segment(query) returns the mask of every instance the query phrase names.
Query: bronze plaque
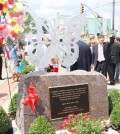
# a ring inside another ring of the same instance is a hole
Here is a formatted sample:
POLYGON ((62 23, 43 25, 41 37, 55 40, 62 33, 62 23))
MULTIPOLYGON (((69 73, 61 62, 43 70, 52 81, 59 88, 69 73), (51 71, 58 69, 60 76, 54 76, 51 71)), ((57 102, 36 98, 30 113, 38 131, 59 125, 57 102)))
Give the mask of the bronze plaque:
POLYGON ((89 112, 89 101, 88 88, 88 84, 83 84, 81 85, 73 85, 67 86, 55 87, 51 87, 49 88, 50 98, 50 104, 51 114, 51 118, 52 120, 64 118, 68 116, 70 114, 87 113, 89 112))

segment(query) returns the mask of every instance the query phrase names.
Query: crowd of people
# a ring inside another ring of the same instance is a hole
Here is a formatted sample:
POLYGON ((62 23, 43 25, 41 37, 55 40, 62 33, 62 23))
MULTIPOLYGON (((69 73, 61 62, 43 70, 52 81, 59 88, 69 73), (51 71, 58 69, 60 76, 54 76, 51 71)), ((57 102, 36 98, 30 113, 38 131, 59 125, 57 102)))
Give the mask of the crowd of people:
POLYGON ((119 77, 120 61, 120 38, 115 38, 114 36, 110 37, 110 41, 105 42, 105 38, 104 36, 99 34, 97 37, 97 40, 95 37, 91 37, 90 39, 90 43, 88 44, 84 42, 80 41, 77 42, 77 43, 79 47, 79 57, 77 61, 74 65, 71 66, 71 71, 80 69, 83 70, 87 71, 91 71, 92 68, 94 68, 94 70, 103 74, 106 78, 109 77, 110 85, 114 85, 116 84, 114 83, 119 81, 119 77))
MULTIPOLYGON (((79 47, 79 56, 77 61, 70 67, 70 71, 78 70, 82 70, 89 71, 94 70, 104 75, 106 78, 109 77, 110 85, 114 85, 116 84, 114 83, 119 81, 120 61, 120 38, 115 38, 114 36, 110 37, 109 41, 106 41, 105 43, 105 38, 104 36, 99 34, 97 37, 93 36, 90 38, 90 42, 89 44, 84 42, 80 40, 76 43, 79 47)), ((16 78, 17 82, 22 75, 23 69, 24 69, 26 65, 24 47, 22 43, 20 41, 18 46, 18 44, 9 46, 9 53, 10 59, 9 57, 8 64, 9 72, 13 73, 12 74, 13 80, 15 80, 16 78)), ((43 38, 43 40, 45 43, 42 47, 44 52, 43 57, 43 65, 44 71, 51 72, 58 72, 59 66, 57 57, 53 57, 52 56, 51 61, 48 62, 47 57, 51 40, 51 39, 47 34, 47 36, 43 38)), ((0 80, 2 80, 2 57, 4 57, 4 51, 5 47, 0 46, 0 80)), ((36 72, 37 71, 40 69, 36 68, 36 72)))
MULTIPOLYGON (((6 68, 7 66, 8 68, 9 73, 13 74, 12 75, 13 81, 18 81, 22 76, 23 71, 26 65, 25 56, 24 50, 24 46, 23 44, 19 42, 19 44, 17 43, 10 46, 7 46, 8 48, 8 55, 6 55, 5 50, 6 46, 5 45, 0 46, 0 80, 3 80, 2 75, 2 71, 3 61, 2 57, 5 57, 5 59, 7 58, 6 68)), ((6 63, 6 60, 5 61, 6 63)))

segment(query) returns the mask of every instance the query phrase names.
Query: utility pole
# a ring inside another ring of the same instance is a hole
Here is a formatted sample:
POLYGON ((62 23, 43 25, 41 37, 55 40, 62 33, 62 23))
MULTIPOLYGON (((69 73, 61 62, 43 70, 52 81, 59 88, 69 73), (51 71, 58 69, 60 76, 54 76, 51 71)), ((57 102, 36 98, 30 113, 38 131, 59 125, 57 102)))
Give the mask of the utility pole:
POLYGON ((112 20, 112 29, 114 32, 115 28, 115 0, 113 0, 113 7, 112 20))

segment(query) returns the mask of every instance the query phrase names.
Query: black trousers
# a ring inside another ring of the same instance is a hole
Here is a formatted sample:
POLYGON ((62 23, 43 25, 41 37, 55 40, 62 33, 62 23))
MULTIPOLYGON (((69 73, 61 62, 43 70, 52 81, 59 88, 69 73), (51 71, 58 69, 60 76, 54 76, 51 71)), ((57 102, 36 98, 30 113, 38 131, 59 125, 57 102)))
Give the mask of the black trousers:
POLYGON ((115 75, 116 64, 112 63, 109 63, 108 66, 108 73, 110 82, 115 82, 115 77, 114 79, 115 75))
POLYGON ((95 67, 95 71, 102 73, 106 78, 107 76, 107 65, 106 61, 102 61, 102 62, 97 61, 97 63, 95 67))
POLYGON ((2 78, 2 57, 0 57, 0 78, 2 78))

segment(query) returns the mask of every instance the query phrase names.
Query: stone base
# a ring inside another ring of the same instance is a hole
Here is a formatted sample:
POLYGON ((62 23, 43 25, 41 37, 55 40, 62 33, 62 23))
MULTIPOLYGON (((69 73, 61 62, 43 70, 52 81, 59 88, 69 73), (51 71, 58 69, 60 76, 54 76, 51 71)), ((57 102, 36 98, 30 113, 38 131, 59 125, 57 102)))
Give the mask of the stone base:
MULTIPOLYGON (((48 87, 63 86, 69 85, 80 84, 88 83, 89 91, 89 100, 90 110, 90 114, 96 118, 99 118, 108 119, 108 98, 107 85, 107 81, 105 77, 99 73, 95 72, 87 72, 79 70, 79 71, 68 72, 63 74, 59 73, 55 73, 45 74, 45 72, 34 73, 27 75, 21 79, 20 83, 19 84, 19 91, 18 108, 16 120, 18 126, 22 134, 27 134, 28 128, 29 130, 30 125, 36 117, 36 114, 32 111, 31 110, 29 106, 25 106, 25 108, 22 104, 22 102, 27 95, 27 90, 29 86, 34 86, 35 88, 36 93, 38 94, 41 101, 38 105, 37 103, 37 109, 36 111, 38 115, 45 115, 47 116, 49 120, 53 125, 56 130, 59 130, 60 124, 61 124, 63 120, 61 120, 51 121, 50 114, 50 109, 49 92, 48 87)), ((57 103, 56 106, 57 108, 57 103)))

